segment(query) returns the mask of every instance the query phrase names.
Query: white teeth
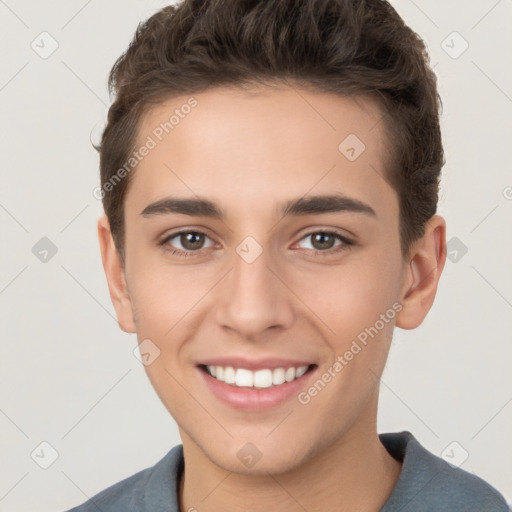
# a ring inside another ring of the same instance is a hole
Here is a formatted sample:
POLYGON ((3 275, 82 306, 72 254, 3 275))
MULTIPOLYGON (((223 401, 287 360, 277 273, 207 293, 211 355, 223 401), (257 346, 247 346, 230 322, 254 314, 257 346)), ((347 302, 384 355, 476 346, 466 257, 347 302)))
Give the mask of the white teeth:
POLYGON ((295 378, 295 368, 291 367, 287 369, 285 373, 285 380, 288 382, 290 382, 294 380, 295 378))
POLYGON ((234 384, 236 380, 235 372, 234 368, 230 367, 226 367, 224 370, 224 382, 228 383, 229 384, 234 384))
POLYGON ((295 374, 295 378, 298 378, 305 374, 308 368, 308 366, 304 366, 297 368, 295 374))
POLYGON ((252 387, 254 379, 253 374, 250 370, 240 368, 236 370, 236 378, 235 382, 236 386, 241 387, 252 387))
POLYGON ((272 380, 273 385, 279 385, 284 383, 285 381, 285 372, 284 368, 278 368, 273 371, 273 375, 272 380))
POLYGON ((254 387, 262 388, 266 388, 272 386, 273 380, 272 371, 268 369, 260 370, 254 372, 254 387))
POLYGON ((240 387, 268 388, 268 387, 280 385, 286 382, 290 382, 303 376, 310 366, 306 365, 297 368, 293 367, 286 368, 266 369, 258 370, 254 372, 250 370, 242 368, 238 368, 217 366, 207 366, 207 371, 215 378, 220 381, 240 387))

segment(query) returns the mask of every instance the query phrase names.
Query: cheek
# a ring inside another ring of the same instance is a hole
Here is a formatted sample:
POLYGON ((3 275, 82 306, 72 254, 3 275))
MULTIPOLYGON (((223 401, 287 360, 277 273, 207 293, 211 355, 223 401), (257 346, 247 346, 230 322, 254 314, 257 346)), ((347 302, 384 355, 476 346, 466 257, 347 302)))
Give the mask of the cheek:
POLYGON ((353 339, 376 323, 379 331, 387 331, 394 317, 393 309, 386 315, 396 300, 399 280, 399 270, 390 259, 373 257, 370 262, 361 260, 347 265, 334 266, 309 273, 303 272, 294 285, 294 290, 298 290, 297 294, 322 323, 325 328, 326 337, 332 341, 333 348, 339 353, 353 339), (385 327, 379 320, 382 314, 386 316, 385 327))
POLYGON ((184 267, 175 266, 172 270, 169 266, 145 263, 137 266, 131 276, 130 285, 130 296, 136 319, 138 333, 147 337, 154 336, 163 340, 172 328, 191 311, 207 290, 207 286, 204 279, 198 280, 198 273, 184 267))

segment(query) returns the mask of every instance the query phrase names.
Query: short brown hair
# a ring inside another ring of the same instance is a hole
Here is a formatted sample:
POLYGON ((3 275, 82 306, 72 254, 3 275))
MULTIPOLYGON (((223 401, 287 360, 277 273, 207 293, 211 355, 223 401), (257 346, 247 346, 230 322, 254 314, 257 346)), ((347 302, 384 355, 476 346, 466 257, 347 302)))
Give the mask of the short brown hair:
POLYGON ((406 257, 413 242, 424 234, 425 223, 436 213, 440 175, 444 157, 439 122, 440 101, 436 77, 430 66, 426 48, 420 37, 408 27, 390 4, 382 0, 185 0, 176 6, 165 7, 139 25, 127 51, 116 61, 109 75, 109 91, 115 95, 99 147, 103 207, 109 220, 116 247, 124 262, 124 201, 131 173, 107 188, 134 148, 139 122, 148 106, 171 97, 200 92, 217 86, 240 86, 292 80, 303 87, 344 96, 373 95, 380 104, 392 150, 392 160, 386 170, 386 178, 397 192, 400 208, 400 242, 402 255, 406 257))

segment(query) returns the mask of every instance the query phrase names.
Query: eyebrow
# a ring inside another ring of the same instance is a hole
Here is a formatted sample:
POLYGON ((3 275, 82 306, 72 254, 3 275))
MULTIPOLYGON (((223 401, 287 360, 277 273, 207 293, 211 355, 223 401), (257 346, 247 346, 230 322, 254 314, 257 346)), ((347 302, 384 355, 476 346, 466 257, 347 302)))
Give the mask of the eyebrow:
MULTIPOLYGON (((318 195, 286 201, 278 206, 277 211, 282 217, 341 212, 358 213, 377 218, 377 214, 373 208, 360 200, 341 195, 318 195)), ((199 198, 188 198, 168 197, 150 204, 143 209, 140 215, 144 217, 150 217, 158 215, 181 214, 192 216, 202 216, 221 220, 226 218, 226 213, 210 200, 199 198)))

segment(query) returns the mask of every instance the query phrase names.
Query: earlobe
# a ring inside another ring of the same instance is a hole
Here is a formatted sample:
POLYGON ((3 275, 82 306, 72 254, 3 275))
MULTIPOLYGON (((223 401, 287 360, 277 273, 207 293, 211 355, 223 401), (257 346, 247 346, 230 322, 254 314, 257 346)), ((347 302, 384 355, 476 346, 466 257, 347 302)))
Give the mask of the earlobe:
POLYGON ((424 236, 414 244, 405 270, 404 281, 401 297, 402 309, 396 318, 396 326, 405 329, 413 329, 419 326, 423 321, 431 307, 435 298, 439 281, 446 259, 446 224, 443 218, 435 214, 426 224, 424 236))
POLYGON ((115 308, 119 326, 122 330, 128 333, 136 333, 131 302, 127 286, 125 273, 120 255, 116 249, 111 232, 109 221, 105 214, 98 219, 97 229, 103 267, 106 275, 110 297, 115 308))

